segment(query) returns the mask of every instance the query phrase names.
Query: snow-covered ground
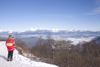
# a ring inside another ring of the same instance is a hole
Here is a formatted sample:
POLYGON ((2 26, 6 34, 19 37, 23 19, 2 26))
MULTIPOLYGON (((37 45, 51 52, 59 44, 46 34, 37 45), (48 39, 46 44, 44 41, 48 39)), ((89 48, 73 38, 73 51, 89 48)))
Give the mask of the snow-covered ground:
POLYGON ((9 61, 8 63, 7 58, 7 56, 8 52, 6 46, 5 45, 5 41, 0 41, 0 67, 58 67, 58 66, 50 64, 49 64, 42 62, 37 62, 25 57, 21 55, 19 55, 17 50, 14 51, 13 57, 13 61, 9 61))

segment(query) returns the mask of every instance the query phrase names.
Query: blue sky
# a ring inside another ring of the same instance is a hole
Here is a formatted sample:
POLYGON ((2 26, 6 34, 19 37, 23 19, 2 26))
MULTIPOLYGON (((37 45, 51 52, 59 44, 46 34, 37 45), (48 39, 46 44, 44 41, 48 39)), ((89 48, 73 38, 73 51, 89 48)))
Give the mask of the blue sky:
POLYGON ((0 29, 2 30, 9 31, 9 30, 16 31, 25 31, 30 29, 31 28, 35 28, 52 29, 58 29, 75 30, 87 30, 96 31, 100 31, 100 0, 0 0, 0 29))

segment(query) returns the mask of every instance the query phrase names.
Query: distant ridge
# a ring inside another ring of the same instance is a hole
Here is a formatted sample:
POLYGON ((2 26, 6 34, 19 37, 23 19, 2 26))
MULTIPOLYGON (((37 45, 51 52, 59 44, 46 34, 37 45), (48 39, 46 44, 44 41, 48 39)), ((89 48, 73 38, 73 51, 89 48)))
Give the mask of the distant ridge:
POLYGON ((0 35, 4 35, 15 34, 23 35, 27 35, 40 34, 46 34, 50 33, 51 34, 100 34, 100 31, 93 31, 85 30, 87 31, 75 30, 69 30, 55 29, 42 29, 34 28, 36 29, 30 28, 29 30, 22 32, 11 31, 10 29, 10 31, 6 31, 0 30, 0 35))

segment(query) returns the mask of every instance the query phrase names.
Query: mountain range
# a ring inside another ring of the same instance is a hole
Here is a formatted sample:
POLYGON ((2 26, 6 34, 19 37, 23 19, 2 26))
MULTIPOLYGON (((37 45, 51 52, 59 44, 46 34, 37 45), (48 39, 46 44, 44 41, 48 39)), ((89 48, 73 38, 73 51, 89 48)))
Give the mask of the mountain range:
POLYGON ((93 31, 85 30, 87 31, 75 30, 67 30, 53 29, 34 29, 32 28, 26 31, 22 32, 10 31, 12 30, 8 31, 4 31, 0 30, 0 35, 8 35, 13 34, 14 35, 18 34, 19 35, 28 35, 41 34, 49 34, 47 33, 52 34, 100 34, 100 31, 93 31))

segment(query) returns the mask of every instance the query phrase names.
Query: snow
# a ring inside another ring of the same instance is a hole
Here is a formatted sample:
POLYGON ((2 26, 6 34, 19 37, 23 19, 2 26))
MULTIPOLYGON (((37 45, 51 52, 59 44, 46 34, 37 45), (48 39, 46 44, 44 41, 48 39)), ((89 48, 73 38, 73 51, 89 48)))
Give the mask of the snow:
POLYGON ((29 31, 36 31, 37 29, 38 28, 33 29, 35 28, 30 28, 29 31))
POLYGON ((27 31, 32 31, 43 30, 49 30, 51 29, 47 29, 37 28, 31 28, 27 31))
POLYGON ((9 33, 13 33, 12 29, 11 31, 10 29, 9 33))
POLYGON ((25 57, 21 55, 19 55, 17 50, 14 51, 13 57, 13 61, 9 61, 8 63, 7 58, 7 56, 8 52, 6 46, 5 45, 5 41, 0 41, 0 67, 58 67, 58 66, 50 64, 49 64, 42 62, 37 62, 25 57))
POLYGON ((70 32, 76 32, 78 31, 83 32, 80 30, 72 30, 60 29, 51 28, 53 29, 48 29, 44 28, 46 29, 40 28, 31 28, 27 31, 34 31, 41 30, 39 31, 44 30, 45 30, 53 32, 65 31, 70 32))
POLYGON ((57 29, 51 29, 52 32, 59 32, 61 30, 57 29))
POLYGON ((3 32, 1 29, 0 32, 3 32))

